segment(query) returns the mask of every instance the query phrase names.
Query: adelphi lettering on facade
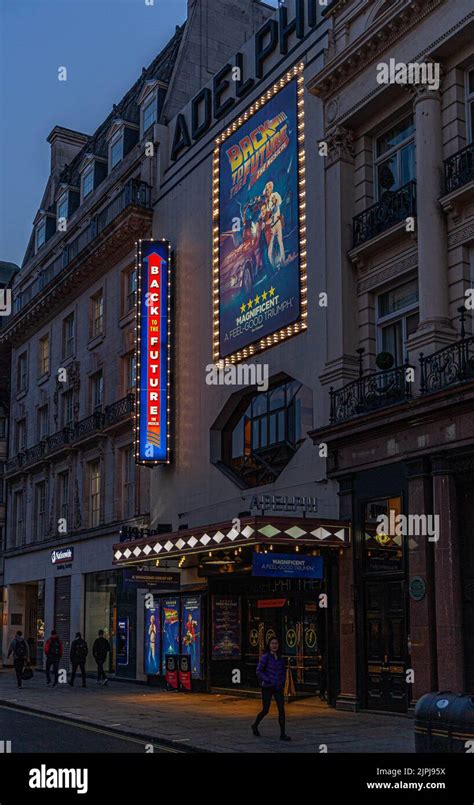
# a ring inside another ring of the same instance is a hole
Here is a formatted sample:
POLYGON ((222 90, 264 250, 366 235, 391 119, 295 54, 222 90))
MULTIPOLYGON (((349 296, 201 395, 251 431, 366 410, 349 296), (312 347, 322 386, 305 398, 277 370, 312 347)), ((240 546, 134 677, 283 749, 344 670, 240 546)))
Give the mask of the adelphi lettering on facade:
POLYGON ((317 26, 317 9, 328 5, 320 0, 296 0, 294 17, 289 20, 289 10, 284 6, 280 6, 278 19, 270 18, 255 35, 253 74, 246 77, 247 68, 244 62, 244 55, 240 50, 236 55, 233 63, 227 62, 214 77, 212 88, 204 87, 193 99, 191 103, 190 121, 183 112, 177 116, 174 133, 171 155, 171 160, 175 162, 182 153, 205 134, 213 124, 230 112, 232 108, 249 94, 259 81, 265 77, 265 64, 272 54, 279 48, 279 53, 283 56, 288 54, 290 37, 295 36, 299 41, 317 26), (223 100, 223 96, 227 95, 234 86, 234 94, 223 100), (235 74, 239 77, 234 80, 235 74))

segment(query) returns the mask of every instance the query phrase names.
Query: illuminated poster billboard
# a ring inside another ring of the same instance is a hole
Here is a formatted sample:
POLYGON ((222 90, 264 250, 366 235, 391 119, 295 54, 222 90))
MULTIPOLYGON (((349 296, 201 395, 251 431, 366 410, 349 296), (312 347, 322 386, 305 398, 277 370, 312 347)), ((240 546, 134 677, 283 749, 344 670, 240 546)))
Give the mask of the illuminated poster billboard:
POLYGON ((306 328, 306 241, 303 65, 298 65, 271 88, 240 118, 217 138, 214 152, 213 171, 213 241, 214 317, 213 356, 215 361, 236 362, 267 348, 306 328))
POLYGON ((148 675, 160 675, 161 641, 161 633, 160 610, 159 605, 151 608, 145 607, 145 617, 144 622, 145 632, 144 647, 145 645, 144 658, 144 672, 148 675))
POLYGON ((137 462, 143 464, 169 463, 170 434, 169 430, 170 374, 170 244, 164 240, 143 240, 138 243, 137 256, 138 298, 137 363, 136 458, 137 462))
POLYGON ((180 603, 179 598, 171 598, 169 599, 163 599, 161 607, 162 613, 162 640, 163 662, 163 673, 166 673, 166 655, 178 655, 180 647, 180 603))
POLYGON ((181 599, 181 638, 182 654, 190 655, 191 673, 193 679, 197 679, 201 678, 201 659, 202 633, 201 596, 186 596, 181 599))

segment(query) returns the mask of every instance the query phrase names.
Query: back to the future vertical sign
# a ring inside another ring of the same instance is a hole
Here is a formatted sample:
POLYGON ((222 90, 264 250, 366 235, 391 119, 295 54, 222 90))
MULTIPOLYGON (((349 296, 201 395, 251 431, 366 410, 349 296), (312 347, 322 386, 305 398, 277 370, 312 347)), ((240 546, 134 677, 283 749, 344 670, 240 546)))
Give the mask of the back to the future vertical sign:
POLYGON ((137 384, 136 407, 136 462, 142 464, 170 463, 170 304, 170 243, 165 240, 140 240, 137 245, 137 276, 138 286, 137 303, 138 307, 137 328, 137 384))

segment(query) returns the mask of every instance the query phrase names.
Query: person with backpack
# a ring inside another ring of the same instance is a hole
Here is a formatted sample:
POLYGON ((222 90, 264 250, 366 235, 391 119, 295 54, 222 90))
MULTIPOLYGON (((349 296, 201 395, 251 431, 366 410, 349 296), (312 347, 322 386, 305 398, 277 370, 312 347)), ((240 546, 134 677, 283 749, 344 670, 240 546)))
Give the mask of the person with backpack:
POLYGON ((110 652, 110 645, 108 640, 104 636, 104 630, 98 630, 98 638, 94 641, 93 648, 93 655, 96 662, 98 671, 97 676, 97 684, 101 683, 104 685, 108 684, 108 680, 104 671, 104 665, 106 661, 108 653, 110 652))
POLYGON ((268 642, 266 649, 257 666, 257 677, 261 685, 262 695, 262 708, 255 721, 251 726, 254 735, 260 738, 259 724, 268 713, 273 696, 277 704, 280 729, 280 740, 285 741, 292 740, 286 733, 286 725, 284 699, 284 690, 286 675, 285 661, 280 652, 280 645, 277 638, 273 637, 268 642))
POLYGON ((25 664, 29 661, 30 654, 28 644, 24 638, 21 630, 18 630, 10 645, 8 652, 7 659, 13 654, 13 662, 16 675, 18 689, 22 687, 23 672, 25 664))
POLYGON ((60 660, 63 654, 63 645, 59 638, 56 630, 52 630, 50 638, 46 642, 44 650, 47 658, 46 663, 46 677, 48 687, 51 683, 50 669, 53 668, 54 678, 53 687, 56 687, 58 683, 58 676, 60 660))
POLYGON ((78 666, 81 672, 82 680, 82 687, 86 687, 86 678, 85 663, 88 652, 88 647, 86 642, 82 637, 81 633, 77 631, 75 639, 71 644, 70 657, 72 668, 71 678, 69 683, 71 687, 73 687, 78 666))

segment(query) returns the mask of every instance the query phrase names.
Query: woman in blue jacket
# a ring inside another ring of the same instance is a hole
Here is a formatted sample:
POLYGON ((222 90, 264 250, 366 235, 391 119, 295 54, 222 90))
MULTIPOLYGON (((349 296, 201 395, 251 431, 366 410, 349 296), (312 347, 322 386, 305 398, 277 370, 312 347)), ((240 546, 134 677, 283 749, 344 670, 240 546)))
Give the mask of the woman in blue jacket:
POLYGON ((262 698, 263 706, 252 727, 253 735, 260 737, 258 727, 263 718, 268 714, 271 702, 272 696, 274 696, 278 709, 280 730, 281 729, 280 740, 287 741, 292 740, 286 735, 285 726, 284 689, 286 674, 285 662, 280 653, 279 642, 275 637, 268 642, 266 650, 259 662, 257 669, 257 676, 262 688, 262 698))

